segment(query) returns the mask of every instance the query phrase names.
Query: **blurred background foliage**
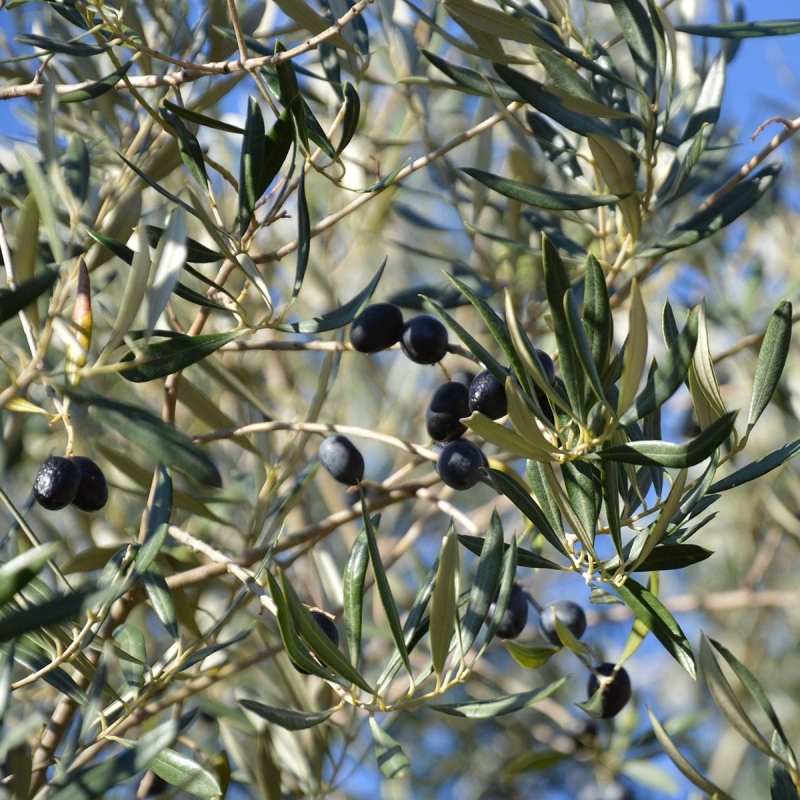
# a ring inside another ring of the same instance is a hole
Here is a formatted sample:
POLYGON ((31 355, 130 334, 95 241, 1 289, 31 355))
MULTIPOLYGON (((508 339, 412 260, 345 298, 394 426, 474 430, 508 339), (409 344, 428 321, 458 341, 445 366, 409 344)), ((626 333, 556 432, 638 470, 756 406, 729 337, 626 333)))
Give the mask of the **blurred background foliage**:
POLYGON ((0 676, 2 790, 10 797, 358 797, 527 798, 797 797, 798 684, 796 571, 800 482, 794 463, 798 432, 790 340, 796 294, 798 119, 768 119, 753 165, 739 154, 744 136, 720 122, 720 110, 737 88, 723 78, 746 37, 798 34, 800 20, 756 24, 720 2, 717 27, 704 26, 709 11, 690 2, 540 0, 536 2, 306 0, 111 3, 0 1, 4 136, 0 141, 0 250, 10 291, 0 295, 2 464, 0 676), (453 328, 443 366, 414 365, 396 349, 367 357, 348 348, 346 326, 370 298, 398 303, 407 317, 438 308, 503 365, 523 350, 507 342, 514 314, 534 345, 555 357, 566 387, 556 428, 544 422, 533 370, 516 369, 527 429, 512 419, 522 454, 479 418, 469 425, 484 440, 495 484, 457 493, 438 480, 424 413, 436 385, 485 357, 453 328), (619 464, 618 480, 646 480, 640 495, 622 484, 625 545, 647 528, 683 547, 675 506, 658 519, 674 481, 709 479, 686 508, 705 524, 692 542, 714 553, 700 564, 681 554, 674 569, 635 576, 650 592, 636 627, 628 595, 611 596, 638 562, 628 549, 615 565, 606 496, 597 488, 597 565, 575 536, 569 496, 543 493, 565 516, 567 552, 558 552, 502 478, 527 496, 525 458, 546 438, 555 463, 619 464), (516 655, 480 627, 497 589, 507 602, 514 547, 502 558, 501 537, 519 544, 517 579, 538 605, 569 597, 587 610, 589 651, 574 640, 533 667, 521 663, 545 646, 532 614, 516 655), (47 456, 73 452, 94 458, 109 479, 111 500, 102 512, 46 511, 32 503, 32 479, 47 456), (358 428, 369 510, 317 465, 318 435, 333 425, 358 428), (586 700, 586 663, 627 660, 634 698, 613 722, 592 719, 574 704, 586 700), (593 300, 613 314, 613 346, 597 358, 602 390, 590 386, 579 333, 551 301, 569 285, 579 323, 593 300), (623 413, 644 395, 649 360, 681 362, 647 414, 623 413), (342 635, 341 662, 310 631, 301 604, 331 612, 342 635), (709 459, 727 461, 715 480, 766 457, 746 478, 768 475, 711 501, 709 459), (637 461, 609 449, 660 438, 679 447, 674 461, 637 461), (667 301, 679 329, 700 318, 699 343, 683 364, 672 349, 667 301), (412 699, 392 616, 416 640, 407 667, 421 682, 412 699), (352 687, 352 672, 372 689, 392 661, 400 669, 379 696, 352 687), (478 651, 464 661, 453 639, 457 612, 478 651), (357 664, 343 639, 355 616, 364 620, 357 664), (447 532, 492 538, 479 559, 447 532), (433 576, 441 589, 428 625, 420 591, 433 576), (300 652, 328 681, 293 670, 286 647, 300 652), (520 707, 505 716, 474 703, 504 697, 520 707), (364 587, 344 586, 366 563, 366 541, 373 547, 364 587), (465 610, 483 606, 477 629, 468 629, 465 610), (531 553, 562 569, 526 568, 531 553), (458 717, 425 707, 461 703, 458 717), (724 413, 741 408, 734 435, 724 413))

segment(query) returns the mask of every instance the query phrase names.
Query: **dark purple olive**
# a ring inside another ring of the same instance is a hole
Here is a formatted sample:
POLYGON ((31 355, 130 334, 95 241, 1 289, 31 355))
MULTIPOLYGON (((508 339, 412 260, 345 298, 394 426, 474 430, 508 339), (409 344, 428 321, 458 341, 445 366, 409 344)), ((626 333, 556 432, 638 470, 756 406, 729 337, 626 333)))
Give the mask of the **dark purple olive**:
POLYGON ((441 361, 447 353, 448 343, 447 329, 436 317, 423 314, 412 318, 404 325, 400 342, 402 350, 408 358, 416 363, 425 364, 433 364, 441 361))
POLYGON ((59 456, 51 456, 42 464, 37 473, 34 483, 34 496, 39 505, 48 510, 59 510, 73 502, 78 491, 80 480, 79 468, 69 459, 59 456))
POLYGON ((108 489, 105 477, 101 469, 92 459, 82 456, 74 456, 69 459, 79 470, 80 480, 77 492, 72 502, 73 505, 84 511, 91 512, 98 511, 106 505, 108 498, 108 489))
POLYGON ((559 646, 563 645, 555 628, 555 617, 557 616, 562 625, 566 627, 577 639, 581 638, 586 629, 586 617, 584 611, 578 604, 568 600, 560 600, 543 607, 540 614, 539 627, 542 634, 550 643, 559 646))
POLYGON ((426 413, 426 428, 429 435, 434 441, 447 441, 458 438, 467 430, 466 426, 460 422, 461 418, 468 417, 470 413, 468 403, 468 388, 463 384, 452 381, 439 386, 432 397, 426 413))
POLYGON ((632 690, 630 679, 625 669, 621 667, 614 672, 616 665, 612 663, 604 663, 592 670, 587 685, 587 693, 589 700, 600 688, 600 681, 598 675, 604 678, 614 675, 613 679, 608 683, 604 684, 601 696, 601 705, 600 718, 607 719, 614 717, 621 711, 631 698, 632 690))
POLYGON ((404 321, 401 309, 393 303, 375 303, 369 306, 353 320, 350 332, 350 342, 355 350, 364 353, 375 353, 389 348, 398 343, 402 334, 404 321))
POLYGON ((457 439, 447 444, 441 451, 437 461, 436 469, 445 484, 457 490, 464 490, 474 487, 481 479, 481 470, 486 467, 487 462, 480 448, 468 440, 457 439))
POLYGON ((523 589, 515 582, 512 588, 507 608, 496 631, 497 636, 504 639, 513 639, 518 637, 525 627, 527 623, 529 611, 527 597, 523 589))
POLYGON ((505 386, 489 370, 484 370, 475 377, 469 389, 469 406, 470 412, 478 411, 493 419, 499 419, 507 414, 507 400, 505 386))
POLYGON ((555 366, 552 359, 548 353, 540 349, 536 349, 536 354, 544 370, 546 378, 551 385, 555 379, 555 366))
POLYGON ((359 483, 363 478, 365 466, 362 454, 349 439, 341 435, 334 435, 323 440, 318 451, 318 456, 321 464, 331 475, 334 479, 346 485, 354 485, 359 483))

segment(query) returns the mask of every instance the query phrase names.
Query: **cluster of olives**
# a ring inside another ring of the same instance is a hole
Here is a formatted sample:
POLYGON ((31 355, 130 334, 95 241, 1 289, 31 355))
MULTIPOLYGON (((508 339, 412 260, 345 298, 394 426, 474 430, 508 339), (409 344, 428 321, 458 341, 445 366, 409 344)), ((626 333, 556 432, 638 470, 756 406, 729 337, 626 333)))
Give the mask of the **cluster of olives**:
POLYGON ((59 510, 71 504, 84 511, 93 512, 102 509, 108 500, 108 490, 105 477, 101 469, 92 459, 82 456, 50 456, 39 468, 34 483, 34 496, 39 505, 48 510, 59 510))
MULTIPOLYGON (((587 685, 587 698, 591 698, 601 689, 599 715, 603 719, 612 718, 620 712, 631 698, 632 690, 630 679, 626 670, 612 663, 607 662, 592 668, 587 685)), ((539 612, 539 632, 550 644, 561 646, 562 642, 556 629, 555 619, 577 639, 581 638, 585 632, 587 625, 585 613, 577 603, 569 600, 559 600, 542 607, 539 612)), ((515 581, 507 607, 495 634, 503 639, 514 639, 521 634, 528 621, 528 598, 526 593, 515 581)))

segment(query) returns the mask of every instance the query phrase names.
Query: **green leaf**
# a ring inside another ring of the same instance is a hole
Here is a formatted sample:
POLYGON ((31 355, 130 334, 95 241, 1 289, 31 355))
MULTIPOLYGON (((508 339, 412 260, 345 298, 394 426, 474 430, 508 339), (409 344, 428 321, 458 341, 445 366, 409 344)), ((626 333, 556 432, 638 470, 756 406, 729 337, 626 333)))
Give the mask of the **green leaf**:
POLYGON ((692 678, 696 680, 696 664, 689 642, 677 622, 665 606, 659 601, 657 597, 629 576, 625 583, 611 586, 634 614, 659 640, 668 652, 692 678))
POLYGON ((298 244, 295 276, 291 296, 292 300, 297 296, 301 288, 308 263, 311 243, 311 228, 305 189, 305 170, 301 168, 297 191, 297 206, 298 228, 297 238, 298 244))
POLYGON ((675 26, 676 31, 698 36, 728 39, 737 39, 782 36, 800 33, 800 19, 787 19, 785 20, 751 21, 734 22, 715 24, 684 24, 675 26))
POLYGON ((544 665, 552 656, 561 651, 561 647, 539 647, 522 644, 518 642, 510 640, 504 640, 503 644, 515 660, 522 666, 529 669, 535 669, 544 665))
POLYGON ((601 508, 602 488, 600 471, 596 465, 582 459, 561 464, 561 472, 569 500, 569 505, 576 515, 589 540, 593 542, 601 508))
POLYGON ((9 602, 13 596, 28 584, 32 579, 38 575, 48 561, 52 559, 59 546, 54 543, 40 545, 24 552, 0 566, 0 608, 9 602))
POLYGON ((733 689, 721 669, 712 650, 707 637, 703 634, 700 645, 700 664, 705 680, 715 702, 733 728, 750 744, 757 749, 768 755, 773 755, 772 750, 764 737, 747 714, 733 689))
POLYGON ((439 556, 439 563, 431 603, 431 621, 429 629, 431 653, 433 668, 437 678, 437 685, 440 685, 452 638, 457 622, 457 592, 456 587, 459 565, 457 539, 452 521, 443 540, 439 556))
POLYGON ((182 208, 177 208, 172 211, 167 227, 154 255, 153 276, 147 294, 147 312, 145 333, 146 339, 151 335, 162 313, 166 308, 174 289, 178 282, 187 258, 185 213, 182 208))
POLYGON ((566 542, 553 528, 543 511, 530 494, 514 480, 498 470, 490 469, 489 474, 497 489, 513 503, 555 549, 563 555, 568 556, 566 542))
POLYGON ((350 664, 322 630, 302 603, 292 585, 286 578, 285 572, 281 572, 280 576, 283 592, 287 602, 292 619, 302 637, 309 645, 316 656, 324 663, 347 681, 370 693, 375 692, 354 667, 350 664))
POLYGON ((0 619, 0 643, 9 641, 23 634, 60 623, 77 615, 97 601, 98 595, 93 586, 78 591, 54 594, 51 598, 35 604, 28 604, 25 608, 18 610, 6 609, 0 619))
POLYGON ((607 367, 613 341, 613 321, 605 279, 601 265, 594 256, 590 255, 587 260, 585 279, 583 317, 583 326, 595 367, 602 374, 607 367))
POLYGON ((622 541, 620 507, 620 484, 625 482, 625 475, 623 467, 613 462, 602 462, 601 469, 603 499, 610 534, 620 563, 622 563, 623 546, 622 541))
POLYGON ((629 331, 625 341, 622 373, 619 385, 619 395, 617 407, 617 413, 621 415, 625 413, 633 402, 646 367, 648 344, 648 328, 646 310, 638 284, 634 278, 631 291, 631 300, 629 314, 629 331))
POLYGON ((540 689, 505 696, 496 699, 456 704, 428 704, 424 707, 452 716, 463 717, 473 719, 490 719, 512 713, 531 706, 550 696, 564 684, 567 678, 563 677, 540 689))
POLYGON ((141 575, 140 579, 154 612, 167 631, 176 641, 179 637, 176 608, 168 585, 160 569, 156 563, 152 563, 146 572, 141 575))
POLYGON ((121 653, 128 657, 120 656, 120 667, 126 683, 132 688, 138 690, 142 687, 147 666, 146 646, 144 633, 134 625, 125 623, 114 629, 113 638, 116 644, 117 654, 121 653))
POLYGON ((239 705, 261 717, 269 722, 291 731, 305 730, 316 726, 327 720, 333 714, 335 709, 316 712, 298 711, 270 706, 253 700, 243 699, 237 701, 239 705))
POLYGON ((656 90, 657 68, 657 51, 652 22, 640 0, 609 0, 631 54, 636 72, 637 81, 649 102, 654 101, 656 90))
POLYGON ((382 275, 386 265, 385 259, 378 271, 366 287, 349 301, 339 308, 308 320, 277 325, 276 329, 284 332, 307 333, 315 333, 338 329, 345 326, 353 320, 362 306, 372 295, 382 275))
POLYGON ((772 739, 772 749, 782 760, 771 758, 769 763, 771 800, 800 800, 800 796, 792 778, 791 772, 786 767, 783 762, 789 759, 790 752, 776 730, 772 739))
POLYGON ((780 164, 771 164, 735 186, 713 202, 705 209, 696 213, 677 226, 658 241, 637 254, 638 258, 650 258, 688 247, 712 235, 730 224, 751 208, 772 185, 781 169, 780 164))
MULTIPOLYGON (((485 536, 482 540, 478 537, 468 537, 482 544, 478 553, 480 557, 474 581, 471 588, 466 612, 461 622, 461 640, 463 651, 467 652, 475 641, 481 626, 486 619, 490 607, 498 588, 502 572, 502 563, 504 552, 504 546, 502 522, 496 510, 493 510, 489 525, 485 536)), ((457 540, 470 550, 469 545, 460 534, 457 540)))
POLYGON ((169 748, 165 748, 152 761, 149 768, 159 777, 169 784, 198 797, 210 798, 220 796, 222 791, 218 782, 212 773, 191 759, 184 756, 169 748))
POLYGON ((361 501, 362 515, 374 577, 381 603, 386 615, 392 637, 405 667, 413 681, 413 673, 409 658, 402 626, 386 572, 382 562, 378 546, 373 522, 368 513, 368 508, 363 486, 359 484, 359 493, 361 501))
POLYGON ((767 328, 758 356, 752 396, 748 419, 747 434, 751 430, 767 406, 778 385, 788 355, 792 332, 792 304, 786 300, 782 300, 774 311, 767 328))
POLYGON ((341 154, 350 142, 355 134, 357 130, 360 117, 361 103, 357 90, 348 80, 343 85, 344 100, 341 137, 335 152, 337 156, 341 154))
POLYGON ((126 749, 120 754, 106 759, 95 765, 89 765, 65 773, 63 777, 55 780, 51 785, 52 792, 49 796, 51 800, 95 800, 106 795, 108 790, 127 781, 150 766, 154 759, 166 749, 174 740, 178 731, 178 724, 176 720, 170 720, 142 736, 136 748, 126 749))
POLYGON ((145 539, 136 555, 135 562, 137 572, 141 575, 147 571, 160 552, 166 537, 173 504, 173 489, 171 472, 167 466, 161 466, 158 472, 155 491, 152 501, 149 506, 145 539))
POLYGON ((713 551, 696 545, 686 544, 663 544, 655 547, 642 562, 634 568, 637 572, 659 571, 682 569, 705 560, 713 555, 713 551))
POLYGON ((376 760, 383 775, 389 779, 401 777, 409 770, 410 763, 399 744, 382 728, 377 723, 374 716, 370 716, 369 720, 376 760))
POLYGON ((712 455, 731 433, 737 414, 734 410, 714 422, 699 435, 687 443, 681 444, 652 440, 636 441, 621 445, 608 446, 598 451, 598 455, 605 460, 619 461, 629 464, 652 465, 674 468, 682 468, 695 465, 712 455))
POLYGON ((92 82, 76 90, 60 95, 58 99, 60 103, 64 104, 76 102, 82 102, 89 99, 95 99, 112 90, 128 71, 134 62, 130 60, 113 72, 97 81, 92 82))
POLYGON ((585 332, 584 322, 580 314, 573 289, 569 288, 564 297, 564 311, 571 340, 575 354, 586 375, 587 381, 584 386, 584 393, 581 407, 587 410, 591 405, 595 398, 605 405, 606 401, 605 392, 600 374, 595 364, 590 342, 585 332))
POLYGON ((69 138, 63 166, 65 180, 71 192, 80 204, 84 203, 88 196, 90 180, 90 163, 88 149, 83 139, 77 133, 73 133, 69 138))
POLYGON ((362 530, 352 547, 344 572, 343 581, 343 612, 348 649, 351 662, 357 666, 360 659, 364 586, 367 567, 369 563, 369 552, 366 532, 362 530))
POLYGON ((734 800, 730 796, 703 776, 680 752, 670 738, 666 731, 648 707, 647 712, 656 738, 666 754, 684 776, 696 786, 717 800, 734 800))
POLYGON ((244 134, 244 129, 213 117, 207 116, 195 111, 173 103, 165 99, 162 103, 162 108, 181 118, 198 125, 212 128, 235 134, 244 134))
POLYGON ((73 395, 75 401, 84 403, 93 410, 94 419, 140 447, 163 464, 172 466, 197 481, 218 488, 222 486, 221 476, 211 460, 188 436, 173 425, 168 424, 150 412, 127 403, 104 396, 82 392, 73 395))
POLYGON ((162 342, 144 345, 137 353, 129 351, 120 359, 120 363, 139 361, 130 368, 122 371, 121 376, 131 382, 140 383, 158 379, 179 372, 209 356, 221 347, 245 334, 246 329, 237 329, 221 333, 203 334, 195 336, 179 335, 162 342))
POLYGON ((770 472, 795 457, 800 451, 800 439, 796 439, 756 461, 750 463, 710 486, 708 490, 708 494, 716 494, 744 484, 756 479, 770 472))
POLYGON ((86 693, 64 669, 60 667, 52 670, 51 655, 45 655, 39 648, 28 643, 28 637, 24 637, 15 641, 14 648, 14 659, 30 673, 45 670, 43 680, 63 695, 69 698, 81 707, 85 707, 88 702, 86 693))
POLYGON ((22 44, 30 45, 52 53, 62 53, 68 55, 82 57, 89 57, 107 52, 111 47, 107 45, 92 45, 81 42, 69 41, 61 41, 40 35, 30 34, 23 34, 14 36, 14 40, 22 44))
POLYGON ((252 95, 249 99, 245 125, 245 129, 240 156, 239 183, 239 205, 238 212, 240 237, 246 233, 254 213, 256 204, 263 192, 262 185, 262 175, 266 145, 266 135, 263 115, 256 99, 252 95))
MULTIPOLYGON (((289 108, 295 120, 296 129, 300 140, 308 151, 309 144, 307 128, 302 99, 293 63, 289 58, 277 64, 275 69, 279 86, 279 96, 284 107, 289 108)), ((276 54, 285 52, 285 48, 278 42, 275 47, 276 54)))
POLYGON ((204 191, 208 191, 209 181, 204 162, 202 149, 195 135, 190 131, 181 118, 168 108, 162 108, 162 114, 166 122, 172 127, 176 137, 181 158, 192 176, 198 184, 204 191))
POLYGON ((58 272, 47 269, 20 284, 14 289, 0 289, 0 325, 8 321, 34 301, 54 284, 58 278, 58 272))
POLYGON ((655 370, 648 378, 645 385, 633 403, 620 418, 620 424, 626 426, 646 416, 659 408, 676 393, 686 378, 696 347, 698 331, 698 310, 694 309, 689 316, 686 325, 655 370))
POLYGON ((616 195, 569 194, 526 184, 477 169, 471 168, 460 168, 467 174, 489 188, 501 194, 531 206, 552 211, 573 211, 610 205, 618 203, 620 198, 616 195))
MULTIPOLYGON (((563 570, 567 569, 529 550, 517 548, 518 564, 521 567, 539 569, 563 570)), ((486 539, 479 537, 466 534, 458 534, 459 542, 474 554, 482 557, 486 539)), ((503 555, 507 551, 510 546, 508 543, 503 543, 503 555)))
POLYGON ((780 745, 780 750, 775 750, 775 739, 773 739, 772 746, 773 752, 788 765, 796 769, 796 759, 789 740, 773 707, 758 681, 751 671, 733 655, 730 651, 717 641, 709 638, 709 642, 720 653, 764 711, 775 729, 775 735, 780 745))
POLYGON ((425 49, 420 49, 421 54, 431 63, 459 86, 467 89, 472 93, 484 96, 491 96, 490 86, 500 99, 507 103, 517 99, 517 93, 510 89, 504 84, 481 73, 452 63, 425 49))

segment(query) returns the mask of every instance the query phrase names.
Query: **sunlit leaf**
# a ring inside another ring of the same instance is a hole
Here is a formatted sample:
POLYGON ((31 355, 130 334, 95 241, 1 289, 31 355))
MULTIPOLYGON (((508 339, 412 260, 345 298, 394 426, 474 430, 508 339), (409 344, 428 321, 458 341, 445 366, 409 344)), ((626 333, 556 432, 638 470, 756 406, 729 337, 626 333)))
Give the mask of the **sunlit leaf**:
POLYGON ((241 706, 265 719, 270 723, 292 731, 309 729, 327 720, 332 715, 333 710, 316 712, 298 711, 269 706, 257 701, 243 699, 237 701, 241 706))
POLYGON ((457 589, 456 585, 459 563, 457 542, 454 525, 451 523, 443 540, 439 557, 439 564, 431 602, 430 646, 433 666, 437 681, 441 681, 446 660, 450 650, 451 639, 456 626, 457 616, 457 589))
POLYGON ((748 433, 758 420, 768 404, 778 385, 788 354, 792 333, 792 304, 784 299, 774 311, 767 328, 759 353, 757 362, 747 428, 748 433))
POLYGON ((452 716, 465 717, 472 719, 490 719, 512 713, 531 706, 551 695, 561 687, 568 678, 563 677, 540 689, 505 696, 497 699, 455 704, 427 704, 426 708, 452 716))
POLYGON ((410 767, 410 763, 399 744, 382 728, 378 724, 373 715, 369 719, 374 751, 378 767, 386 778, 391 779, 400 777, 406 773, 410 767))

